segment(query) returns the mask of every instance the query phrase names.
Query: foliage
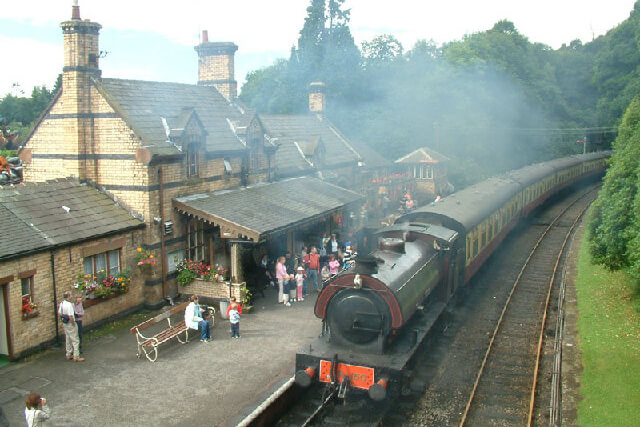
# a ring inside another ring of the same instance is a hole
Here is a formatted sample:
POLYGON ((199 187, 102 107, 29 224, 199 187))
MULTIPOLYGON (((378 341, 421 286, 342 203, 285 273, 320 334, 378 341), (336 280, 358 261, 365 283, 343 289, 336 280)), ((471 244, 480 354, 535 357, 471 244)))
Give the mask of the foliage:
POLYGON ((240 288, 240 293, 241 297, 240 302, 242 306, 245 311, 249 311, 253 306, 252 307, 253 297, 252 293, 246 286, 246 284, 243 284, 240 288))
POLYGON ((104 298, 110 295, 120 293, 126 293, 129 289, 131 280, 129 271, 123 270, 114 276, 106 274, 105 270, 100 270, 97 275, 85 274, 82 272, 79 273, 74 286, 80 292, 87 296, 91 295, 98 298, 104 298))
POLYGON ((176 269, 178 273, 177 280, 180 285, 185 286, 191 283, 196 277, 200 277, 206 280, 216 280, 221 276, 226 279, 228 273, 227 269, 218 264, 213 267, 204 262, 184 260, 178 264, 176 269))
POLYGON ((7 124, 8 131, 19 133, 21 141, 23 141, 34 124, 36 120, 50 103, 61 84, 61 75, 59 75, 53 90, 48 90, 46 86, 39 86, 33 87, 30 98, 10 94, 6 94, 0 101, 0 117, 4 118, 7 124))
POLYGON ((0 149, 0 156, 7 158, 17 156, 17 151, 15 150, 6 150, 0 149))
POLYGON ((157 261, 152 253, 148 250, 138 247, 136 256, 137 266, 151 265, 152 266, 157 264, 157 261))
POLYGON ((580 250, 576 283, 578 310, 578 334, 580 338, 581 361, 583 368, 579 382, 581 399, 577 407, 578 417, 576 425, 585 426, 624 426, 636 425, 640 415, 640 407, 637 403, 637 392, 640 388, 640 372, 637 368, 640 351, 640 289, 638 281, 624 272, 611 272, 593 263, 589 256, 587 245, 582 244, 580 250))
POLYGON ((638 223, 640 211, 640 197, 638 193, 638 185, 640 166, 640 97, 636 97, 631 103, 623 118, 618 137, 614 143, 615 152, 610 161, 610 165, 604 180, 603 188, 595 204, 589 222, 591 255, 596 262, 604 264, 609 269, 616 270, 630 267, 634 276, 640 279, 640 227, 638 223))

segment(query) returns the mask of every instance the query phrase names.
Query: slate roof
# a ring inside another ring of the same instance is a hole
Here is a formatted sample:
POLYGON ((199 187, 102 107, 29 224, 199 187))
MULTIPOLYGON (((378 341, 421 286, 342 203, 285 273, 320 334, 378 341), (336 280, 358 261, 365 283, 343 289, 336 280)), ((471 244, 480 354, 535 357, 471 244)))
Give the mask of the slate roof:
POLYGON ((214 87, 174 83, 118 79, 97 79, 93 81, 98 89, 111 105, 142 139, 142 145, 148 148, 154 155, 168 155, 181 153, 179 149, 172 143, 168 141, 166 130, 162 119, 165 119, 173 134, 179 134, 188 117, 194 112, 206 130, 206 152, 225 152, 245 149, 244 145, 233 130, 234 126, 243 125, 248 119, 243 116, 243 109, 232 104, 214 87))
POLYGON ((258 242, 267 235, 284 231, 293 226, 317 219, 345 205, 362 199, 362 195, 318 179, 309 177, 298 177, 271 183, 263 183, 248 187, 233 190, 219 191, 176 198, 173 202, 174 207, 180 211, 197 217, 221 227, 221 234, 225 237, 246 237, 258 242))
POLYGON ((393 165, 393 161, 385 157, 372 148, 367 144, 362 142, 350 141, 350 143, 359 154, 362 160, 364 169, 372 169, 389 167, 393 165))
POLYGON ((144 228, 144 223, 133 216, 103 193, 94 188, 71 179, 65 179, 43 183, 28 183, 13 187, 0 187, 0 235, 5 236, 6 244, 0 245, 0 260, 16 257, 28 253, 35 252, 58 246, 62 246, 136 228, 144 228), (62 206, 69 208, 68 213, 62 206))
POLYGON ((279 146, 275 156, 275 165, 278 170, 285 170, 292 167, 301 169, 306 168, 303 154, 295 147, 294 142, 305 145, 317 140, 321 141, 326 151, 324 158, 324 166, 329 169, 356 164, 360 157, 357 152, 340 132, 326 119, 321 119, 314 113, 294 115, 279 115, 259 114, 258 117, 269 137, 278 139, 273 142, 279 146))
POLYGON ((412 164, 421 163, 435 163, 447 161, 449 160, 449 158, 429 148, 425 147, 422 147, 408 154, 403 157, 396 160, 396 163, 408 163, 412 164))

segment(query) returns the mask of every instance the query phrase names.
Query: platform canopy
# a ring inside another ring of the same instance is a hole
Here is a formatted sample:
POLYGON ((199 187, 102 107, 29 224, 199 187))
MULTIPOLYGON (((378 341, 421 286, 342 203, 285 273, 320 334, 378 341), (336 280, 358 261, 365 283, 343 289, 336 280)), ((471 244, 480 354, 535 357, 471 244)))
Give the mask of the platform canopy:
POLYGON ((316 178, 306 177, 298 177, 271 183, 262 183, 236 189, 197 194, 173 199, 173 205, 178 211, 220 227, 220 233, 222 238, 245 238, 257 242, 263 240, 269 235, 277 234, 298 226, 315 222, 351 203, 357 202, 363 199, 362 195, 316 178))

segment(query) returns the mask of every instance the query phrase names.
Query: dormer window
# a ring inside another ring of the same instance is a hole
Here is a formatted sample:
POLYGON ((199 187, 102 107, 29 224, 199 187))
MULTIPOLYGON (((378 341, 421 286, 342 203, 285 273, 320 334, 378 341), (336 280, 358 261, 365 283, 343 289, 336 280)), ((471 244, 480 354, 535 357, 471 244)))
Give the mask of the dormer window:
POLYGON ((193 177, 198 176, 199 172, 199 157, 198 146, 194 144, 188 144, 186 154, 187 166, 187 177, 193 177))

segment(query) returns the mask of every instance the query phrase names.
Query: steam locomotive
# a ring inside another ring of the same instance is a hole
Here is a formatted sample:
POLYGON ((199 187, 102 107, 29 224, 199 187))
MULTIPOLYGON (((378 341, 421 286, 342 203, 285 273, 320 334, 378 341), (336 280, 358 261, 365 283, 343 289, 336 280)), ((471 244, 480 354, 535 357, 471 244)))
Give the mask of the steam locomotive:
POLYGON ((323 321, 322 335, 296 355, 296 384, 305 387, 317 380, 338 387, 338 396, 342 396, 350 389, 365 390, 373 400, 383 400, 390 389, 397 390, 405 376, 408 362, 457 289, 466 284, 519 221, 547 199, 567 186, 589 179, 600 179, 612 152, 597 152, 571 156, 529 166, 484 181, 452 194, 438 202, 421 207, 398 218, 393 225, 378 230, 373 236, 377 241, 377 248, 364 257, 357 258, 355 266, 336 276, 320 293, 314 308, 315 315, 323 321))

